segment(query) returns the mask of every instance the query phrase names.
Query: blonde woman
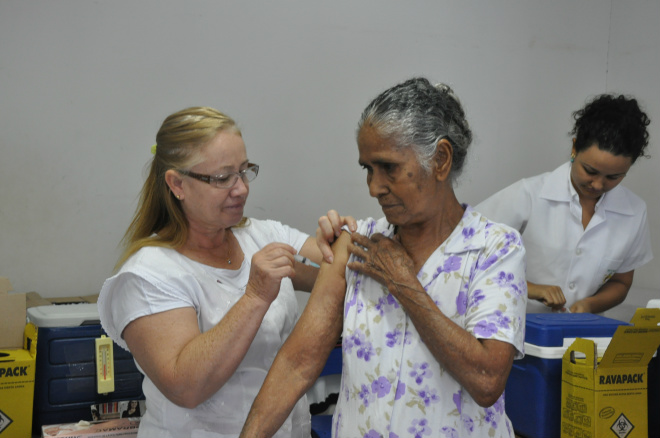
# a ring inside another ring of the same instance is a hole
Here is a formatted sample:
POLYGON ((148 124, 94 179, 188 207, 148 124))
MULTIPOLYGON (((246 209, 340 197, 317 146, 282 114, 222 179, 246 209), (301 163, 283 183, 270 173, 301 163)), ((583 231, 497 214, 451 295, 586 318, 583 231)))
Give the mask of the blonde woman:
MULTIPOLYGON (((151 170, 142 190, 139 206, 124 239, 125 249, 118 264, 118 272, 106 281, 100 294, 99 307, 103 327, 118 344, 131 352, 144 376, 143 388, 146 399, 146 412, 140 424, 138 437, 236 437, 278 350, 294 326, 298 310, 294 290, 311 290, 317 270, 293 261, 296 253, 320 263, 321 256, 314 240, 306 234, 275 221, 244 218, 244 208, 248 198, 250 184, 258 174, 259 166, 249 161, 240 130, 231 118, 211 108, 197 107, 183 110, 167 117, 159 130, 151 170)), ((308 404, 303 396, 277 433, 277 437, 308 437, 310 433, 308 404)))

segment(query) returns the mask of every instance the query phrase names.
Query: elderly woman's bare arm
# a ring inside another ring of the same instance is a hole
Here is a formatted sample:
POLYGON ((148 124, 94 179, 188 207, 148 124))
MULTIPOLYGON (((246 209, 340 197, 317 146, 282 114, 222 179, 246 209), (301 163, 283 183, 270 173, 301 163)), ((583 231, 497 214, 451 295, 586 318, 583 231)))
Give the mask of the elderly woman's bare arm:
POLYGON ((469 393, 480 406, 487 407, 495 403, 504 391, 515 353, 515 348, 510 344, 499 340, 477 339, 470 333, 456 324, 441 312, 416 279, 410 286, 398 284, 390 289, 410 317, 425 344, 436 359, 469 393))
POLYGON ((270 437, 280 428, 295 404, 316 380, 341 333, 343 318, 343 306, 346 286, 345 269, 349 254, 347 248, 350 238, 347 233, 343 233, 332 246, 335 261, 331 264, 323 263, 308 302, 302 315, 293 331, 280 350, 252 407, 240 436, 249 438, 270 437))

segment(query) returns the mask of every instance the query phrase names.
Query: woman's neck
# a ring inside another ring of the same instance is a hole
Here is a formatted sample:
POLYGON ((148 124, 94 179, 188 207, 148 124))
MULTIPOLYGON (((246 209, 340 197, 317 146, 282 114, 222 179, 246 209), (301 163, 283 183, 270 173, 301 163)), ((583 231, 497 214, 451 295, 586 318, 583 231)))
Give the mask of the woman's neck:
POLYGON ((442 243, 446 241, 461 220, 464 213, 464 207, 454 198, 454 202, 450 202, 428 221, 423 223, 410 226, 403 226, 397 227, 396 233, 396 237, 413 259, 417 268, 421 268, 428 258, 442 243))
POLYGON ((188 237, 184 247, 191 249, 213 251, 216 249, 226 246, 229 232, 230 234, 230 228, 209 230, 191 226, 188 232, 188 237))
POLYGON ((580 196, 580 204, 582 208, 582 216, 581 220, 582 220, 583 229, 586 229, 590 221, 595 213, 595 207, 599 199, 584 199, 580 196))
POLYGON ((191 259, 203 264, 219 268, 234 268, 239 267, 243 260, 243 255, 237 242, 232 233, 230 228, 217 230, 210 232, 197 229, 191 227, 186 243, 177 251, 191 259))

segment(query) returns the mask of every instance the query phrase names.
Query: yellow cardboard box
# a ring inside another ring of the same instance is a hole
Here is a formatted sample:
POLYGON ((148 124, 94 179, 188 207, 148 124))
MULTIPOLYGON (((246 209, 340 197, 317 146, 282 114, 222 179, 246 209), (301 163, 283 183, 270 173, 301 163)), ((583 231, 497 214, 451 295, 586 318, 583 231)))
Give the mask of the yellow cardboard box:
POLYGON ((561 438, 599 438, 603 437, 640 438, 648 436, 647 388, 648 364, 660 344, 660 309, 639 308, 632 319, 633 326, 622 326, 618 328, 602 358, 598 361, 596 346, 592 340, 577 338, 564 354, 562 361, 562 401, 561 438))
POLYGON ((2 314, 0 332, 0 438, 31 438, 37 337, 37 328, 32 324, 26 324, 25 294, 8 294, 12 287, 6 278, 0 276, 0 314, 2 314), (22 333, 22 342, 16 345, 15 334, 17 327, 22 333))

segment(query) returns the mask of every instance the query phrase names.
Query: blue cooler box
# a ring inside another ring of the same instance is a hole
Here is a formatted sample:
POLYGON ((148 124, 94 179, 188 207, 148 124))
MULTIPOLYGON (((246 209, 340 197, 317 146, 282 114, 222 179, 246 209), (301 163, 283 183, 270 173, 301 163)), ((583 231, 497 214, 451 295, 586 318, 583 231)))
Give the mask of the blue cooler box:
POLYGON ((599 356, 604 353, 611 338, 619 325, 630 325, 625 322, 593 314, 550 313, 526 314, 525 351, 525 358, 514 361, 505 389, 505 402, 506 412, 516 433, 526 438, 556 438, 560 437, 562 357, 565 351, 577 337, 591 339, 597 343, 599 356))
POLYGON ((38 334, 33 421, 33 433, 41 435, 41 425, 78 422, 82 420, 92 421, 90 406, 94 404, 144 398, 142 391, 143 376, 138 370, 131 354, 113 343, 115 375, 115 391, 107 394, 97 394, 95 351, 95 339, 105 335, 99 322, 98 310, 95 304, 78 304, 56 305, 33 307, 28 309, 28 319, 38 326, 38 334))

